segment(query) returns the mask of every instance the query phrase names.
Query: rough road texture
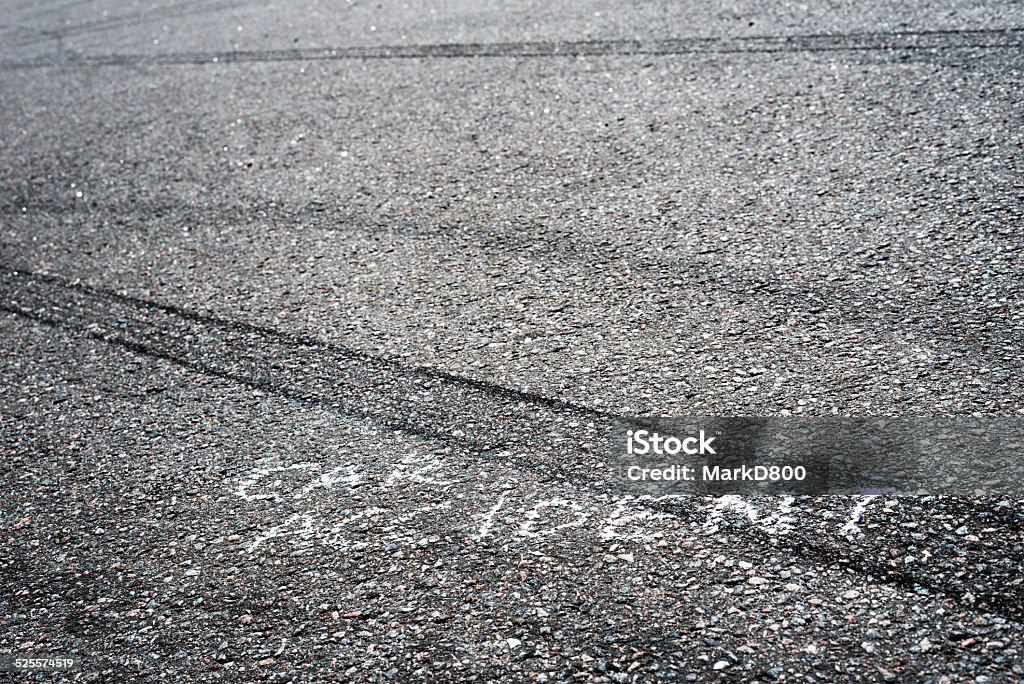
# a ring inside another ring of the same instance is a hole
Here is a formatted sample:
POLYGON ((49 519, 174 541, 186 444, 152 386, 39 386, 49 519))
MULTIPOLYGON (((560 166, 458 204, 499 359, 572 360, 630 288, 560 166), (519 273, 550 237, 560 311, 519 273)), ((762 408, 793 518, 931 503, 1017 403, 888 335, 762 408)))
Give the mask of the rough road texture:
POLYGON ((0 495, 0 652, 79 655, 87 666, 72 675, 16 675, 26 680, 317 681, 1024 681, 1024 501, 972 498, 627 498, 602 479, 603 440, 614 417, 653 414, 1021 415, 1024 411, 1024 7, 1012 2, 809 3, 525 2, 490 10, 469 2, 0 2, 0 495))

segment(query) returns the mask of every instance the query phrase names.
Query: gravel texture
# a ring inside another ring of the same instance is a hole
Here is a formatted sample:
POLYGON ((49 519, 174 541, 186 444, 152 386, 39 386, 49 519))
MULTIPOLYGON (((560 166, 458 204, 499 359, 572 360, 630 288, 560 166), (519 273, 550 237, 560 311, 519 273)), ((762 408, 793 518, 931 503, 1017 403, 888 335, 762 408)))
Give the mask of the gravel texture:
POLYGON ((617 495, 601 475, 603 441, 615 417, 650 415, 1024 415, 1024 12, 1018 3, 727 3, 528 3, 481 10, 476 3, 5 3, 0 34, 0 535, 0 653, 59 653, 84 658, 81 672, 19 678, 94 681, 699 681, 1024 681, 1024 500, 976 498, 633 498, 617 495))

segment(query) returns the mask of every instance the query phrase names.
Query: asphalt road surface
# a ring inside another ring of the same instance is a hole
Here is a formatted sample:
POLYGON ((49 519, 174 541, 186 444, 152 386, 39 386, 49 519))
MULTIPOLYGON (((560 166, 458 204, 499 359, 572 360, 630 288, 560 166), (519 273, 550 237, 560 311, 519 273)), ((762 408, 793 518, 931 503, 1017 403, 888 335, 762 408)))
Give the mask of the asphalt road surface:
POLYGON ((440 2, 2 1, 0 17, 0 654, 79 657, 82 668, 71 673, 11 672, 15 681, 505 681, 1024 682, 1024 499, 993 497, 624 497, 598 475, 609 423, 617 417, 655 415, 1024 415, 1024 4, 1001 1, 828 2, 440 2))

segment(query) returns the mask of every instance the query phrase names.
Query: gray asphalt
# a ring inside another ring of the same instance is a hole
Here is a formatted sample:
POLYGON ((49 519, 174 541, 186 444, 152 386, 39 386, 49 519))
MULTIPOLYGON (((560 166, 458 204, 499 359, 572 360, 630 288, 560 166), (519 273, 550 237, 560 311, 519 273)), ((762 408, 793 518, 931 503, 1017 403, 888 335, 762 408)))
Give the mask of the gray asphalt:
POLYGON ((654 415, 1024 415, 1024 5, 1002 2, 833 3, 514 3, 484 9, 476 3, 65 2, 0 2, 0 450, 0 654, 74 654, 85 666, 72 674, 14 673, 19 681, 646 681, 1024 681, 1024 500, 994 497, 629 498, 601 477, 609 425, 618 417, 654 415))

